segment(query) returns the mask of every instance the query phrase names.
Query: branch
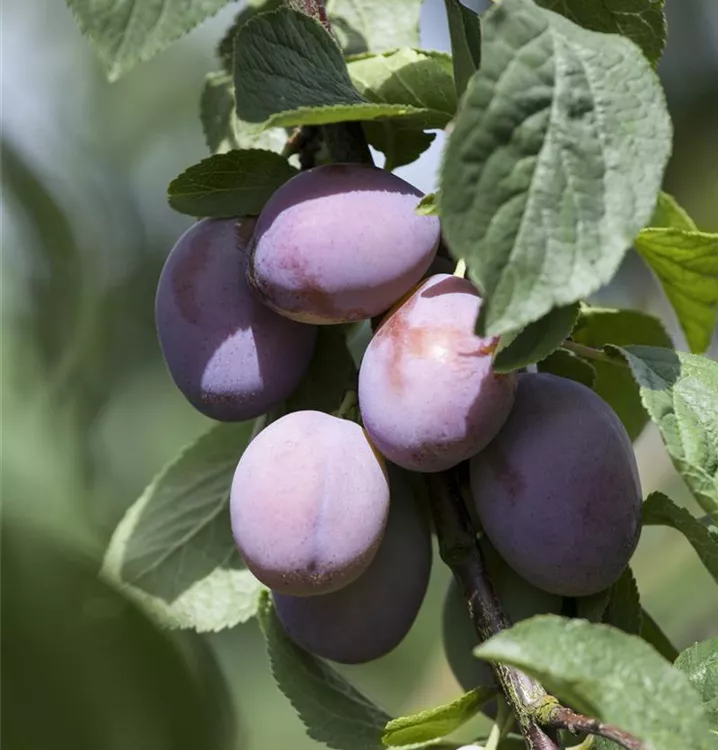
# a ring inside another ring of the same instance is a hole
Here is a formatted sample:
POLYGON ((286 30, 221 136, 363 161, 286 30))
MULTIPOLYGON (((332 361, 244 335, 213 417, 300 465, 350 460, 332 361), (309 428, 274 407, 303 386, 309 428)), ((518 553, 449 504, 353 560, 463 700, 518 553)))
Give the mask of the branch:
MULTIPOLYGON (((475 627, 481 642, 510 626, 490 582, 482 553, 462 496, 460 467, 450 471, 426 475, 431 501, 432 513, 438 537, 441 557, 451 569, 464 594, 475 627)), ((541 728, 534 714, 532 706, 546 697, 546 692, 538 682, 516 669, 505 664, 492 664, 495 676, 513 713, 530 750, 559 750, 559 744, 541 728)))
POLYGON ((561 346, 566 349, 583 358, 596 361, 606 362, 620 367, 624 367, 630 369, 628 364, 620 358, 612 356, 600 350, 569 340, 565 340, 561 346))
POLYGON ((554 698, 550 697, 545 700, 541 706, 535 709, 534 713, 539 723, 544 727, 556 730, 562 729, 567 730, 575 734, 582 733, 601 736, 618 744, 627 750, 647 750, 647 746, 643 741, 627 732, 618 728, 601 722, 597 719, 585 716, 559 704, 554 698))

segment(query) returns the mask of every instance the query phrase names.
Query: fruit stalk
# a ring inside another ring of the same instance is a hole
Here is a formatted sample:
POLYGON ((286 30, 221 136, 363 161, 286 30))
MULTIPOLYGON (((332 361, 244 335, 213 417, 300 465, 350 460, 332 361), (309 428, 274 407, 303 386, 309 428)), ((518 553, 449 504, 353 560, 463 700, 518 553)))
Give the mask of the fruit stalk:
MULTIPOLYGON (((510 626, 494 591, 461 491, 462 481, 461 472, 465 465, 447 471, 426 475, 431 503, 432 514, 438 538, 441 557, 451 569, 463 592, 473 622, 481 643, 510 626)), ((559 745, 539 724, 531 707, 546 697, 546 692, 538 682, 515 668, 504 664, 492 664, 495 676, 513 713, 530 750, 559 750, 559 745)))

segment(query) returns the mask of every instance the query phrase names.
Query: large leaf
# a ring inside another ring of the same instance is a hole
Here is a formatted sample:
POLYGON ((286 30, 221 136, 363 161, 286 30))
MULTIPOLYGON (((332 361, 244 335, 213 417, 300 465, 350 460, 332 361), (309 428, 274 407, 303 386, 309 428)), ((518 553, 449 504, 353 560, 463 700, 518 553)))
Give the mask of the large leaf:
POLYGON ((445 0, 445 4, 451 41, 452 57, 456 90, 459 96, 464 92, 469 80, 480 65, 481 57, 481 22, 479 17, 476 13, 465 6, 458 0, 445 0))
POLYGON ((695 550, 704 565, 718 584, 718 541, 703 523, 694 517, 685 509, 678 506, 665 495, 659 492, 654 492, 646 500, 643 505, 643 525, 662 525, 671 527, 682 533, 695 550))
POLYGON ((278 188, 298 172, 284 157, 274 152, 256 149, 244 149, 214 155, 189 168, 171 182, 168 189, 169 204, 177 211, 197 217, 216 217, 257 216, 266 202, 278 188))
POLYGON ((705 351, 711 343, 718 316, 718 235, 691 230, 671 228, 648 228, 642 230, 635 241, 635 248, 655 273, 677 315, 691 350, 697 353, 705 351))
POLYGON ((601 32, 620 34, 629 38, 640 46, 647 58, 655 65, 661 57, 667 39, 667 26, 664 11, 664 0, 538 0, 539 5, 562 14, 576 23, 586 28, 601 32))
POLYGON ((625 356, 638 383, 643 404, 658 428, 675 466, 704 510, 712 514, 718 514, 718 363, 707 358, 666 349, 646 346, 629 346, 618 350, 625 356))
MULTIPOLYGON (((660 320, 640 311, 584 307, 572 335, 574 341, 593 348, 600 348, 609 343, 619 345, 637 344, 654 346, 671 347, 672 343, 660 320)), ((596 374, 595 390, 616 412, 626 428, 631 439, 636 439, 650 419, 642 404, 638 386, 622 361, 613 362, 591 360, 596 374)))
POLYGON ((591 624, 584 620, 570 620, 550 615, 535 617, 493 637, 476 649, 475 653, 483 658, 509 663, 536 677, 548 691, 578 710, 615 725, 639 737, 653 750, 674 750, 681 748, 708 750, 715 747, 710 737, 707 719, 688 680, 668 663, 646 642, 609 626, 591 624))
POLYGON ((249 149, 254 148, 282 152, 287 139, 287 134, 283 128, 273 128, 265 129, 258 125, 239 120, 236 114, 232 75, 221 71, 208 74, 201 96, 200 109, 200 116, 207 146, 212 153, 223 153, 236 149, 249 149))
POLYGON ((530 0, 504 0, 485 15, 482 66, 468 86, 446 150, 441 176, 440 214, 451 254, 466 261, 468 272, 485 296, 478 323, 480 333, 503 334, 539 319, 553 307, 568 305, 595 291, 613 277, 628 247, 652 215, 671 146, 671 125, 658 79, 638 48, 623 37, 600 34, 580 28, 560 15, 539 8, 530 0))
POLYGON ((245 567, 232 538, 228 508, 230 485, 236 465, 252 434, 253 423, 219 424, 187 449, 158 476, 129 510, 113 535, 104 561, 103 572, 142 602, 167 626, 215 631, 243 622, 255 615, 262 586, 245 567))
POLYGON ((712 638, 685 649, 676 659, 675 667, 685 674, 693 686, 700 694, 704 708, 714 729, 718 731, 718 638, 712 638))
POLYGON ((637 584, 630 567, 626 567, 619 579, 611 586, 608 603, 603 616, 603 622, 618 628, 630 634, 640 634, 642 624, 642 611, 637 584))
POLYGON ((385 727, 392 718, 354 688, 351 684, 328 664, 298 647, 288 638, 274 612, 269 596, 265 595, 260 602, 259 619, 265 638, 273 674, 279 688, 291 702, 305 725, 307 733, 311 738, 338 750, 378 750, 384 747, 381 740, 385 727))
POLYGON ((489 687, 483 687, 468 692, 448 704, 407 716, 399 717, 388 722, 382 738, 384 744, 391 747, 411 745, 415 747, 419 743, 423 743, 442 738, 459 728, 479 712, 481 706, 496 695, 496 691, 489 687))
POLYGON ((353 0, 327 0, 326 5, 329 19, 347 54, 354 54, 364 52, 380 52, 405 46, 418 47, 420 42, 419 29, 420 13, 423 0, 353 0))
POLYGON ((501 373, 509 372, 535 363, 543 359, 556 350, 570 334, 577 319, 579 310, 578 303, 564 307, 553 309, 539 320, 530 324, 517 334, 507 334, 502 338, 494 359, 494 371, 501 373))
POLYGON ((115 80, 140 62, 148 59, 191 30, 201 22, 224 7, 231 0, 66 0, 82 31, 89 39, 105 67, 110 80, 115 80))

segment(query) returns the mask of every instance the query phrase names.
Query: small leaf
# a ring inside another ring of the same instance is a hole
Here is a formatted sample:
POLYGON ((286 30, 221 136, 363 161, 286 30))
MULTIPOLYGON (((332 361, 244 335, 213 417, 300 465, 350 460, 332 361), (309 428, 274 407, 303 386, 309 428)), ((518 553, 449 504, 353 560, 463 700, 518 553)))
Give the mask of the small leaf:
POLYGON ((425 132, 415 119, 411 117, 395 117, 363 122, 363 129, 368 142, 371 146, 385 155, 384 169, 391 171, 415 161, 429 148, 435 139, 435 133, 425 132))
POLYGON ((200 0, 196 2, 180 0, 66 0, 82 32, 88 37, 105 67, 110 80, 114 81, 141 62, 147 60, 228 4, 229 0, 200 0))
POLYGON ((251 150, 235 150, 222 154, 216 154, 189 168, 170 183, 168 190, 169 203, 176 211, 198 217, 214 217, 257 216, 266 202, 278 188, 298 172, 284 157, 274 152, 255 149, 251 150))
POLYGON ((703 353, 711 343, 718 316, 718 235, 681 229, 665 228, 648 228, 642 230, 635 241, 635 248, 655 273, 676 313, 692 353, 703 353))
POLYGON ((666 659, 670 662, 673 663, 678 655, 678 651, 653 618, 644 608, 642 611, 640 636, 649 643, 666 659))
POLYGON ((347 55, 365 52, 381 52, 406 46, 411 47, 418 47, 420 42, 419 25, 422 0, 360 0, 326 0, 327 12, 335 32, 339 37, 347 55))
POLYGON ((202 93, 200 105, 200 116, 207 145, 211 153, 224 153, 237 149, 262 149, 281 153, 287 140, 287 135, 284 129, 280 128, 265 129, 257 125, 238 120, 235 110, 235 103, 232 76, 223 72, 214 72, 207 75, 202 93))
POLYGON ((689 747, 693 750, 708 750, 713 747, 705 714, 698 703, 696 693, 684 676, 670 665, 643 640, 606 625, 601 625, 549 615, 535 617, 493 637, 476 649, 475 653, 482 658, 508 663, 536 677, 548 691, 580 711, 599 718, 639 737, 653 750, 672 750, 689 747))
POLYGON ((438 215, 437 194, 435 193, 429 193, 422 198, 416 208, 416 213, 420 215, 438 215))
POLYGON ((103 565, 103 574, 122 585, 125 591, 136 598, 168 627, 193 628, 199 631, 216 631, 246 621, 256 614, 262 586, 245 567, 232 538, 228 508, 231 480, 238 461, 257 426, 252 423, 221 424, 213 428, 188 448, 159 474, 129 510, 113 534, 103 565))
POLYGON ((461 96, 465 90, 471 77, 480 66, 481 58, 481 20, 477 14, 465 6, 458 0, 445 0, 445 5, 448 21, 451 44, 454 75, 457 95, 461 96))
POLYGON ((655 210, 649 226, 652 228, 670 228, 691 231, 697 231, 698 228, 688 214, 671 195, 661 191, 659 194, 655 210))
POLYGON ((654 491, 645 501, 643 505, 643 525, 660 525, 672 527, 684 535, 687 540, 693 547, 704 565, 718 584, 718 540, 710 532, 703 523, 691 515, 687 510, 676 505, 672 500, 662 493, 654 491))
POLYGON ((645 346, 630 346, 616 349, 624 355, 639 386, 643 404, 659 430, 673 463, 705 512, 712 514, 718 513, 718 363, 707 358, 662 348, 645 346))
POLYGON ((607 609, 611 594, 611 589, 610 587, 591 595, 575 598, 576 608, 576 617, 585 619, 591 622, 601 622, 607 609))
POLYGON ((620 629, 629 634, 639 634, 642 626, 642 612, 637 584, 631 569, 627 567, 618 580, 611 586, 608 604, 603 616, 603 622, 620 629))
POLYGON ((450 703, 409 716, 399 717, 388 722, 382 737, 383 744, 391 747, 398 746, 413 745, 444 737, 457 729, 468 721, 480 711, 481 706, 497 694, 493 688, 482 687, 468 692, 450 703))
POLYGON ((712 638, 692 646, 682 651, 675 661, 675 667, 686 675, 693 686, 701 696, 703 706, 708 716, 713 729, 718 729, 718 638, 712 638))
POLYGON ((561 14, 581 26, 600 32, 618 34, 628 37, 640 47, 648 60, 656 66, 662 54, 667 38, 667 25, 664 9, 664 0, 614 0, 610 3, 603 0, 537 0, 540 5, 561 14))
POLYGON ((520 332, 504 335, 494 358, 494 370, 499 373, 506 373, 536 363, 555 351, 570 334, 578 318, 579 308, 578 303, 560 308, 555 308, 540 319, 530 324, 520 332))
POLYGON ((580 28, 560 15, 539 8, 530 0, 503 0, 483 16, 482 64, 466 90, 445 153, 441 175, 441 217, 448 245, 455 257, 465 259, 470 277, 485 296, 479 319, 479 332, 495 335, 519 329, 545 315, 551 308, 568 305, 591 294, 613 277, 633 239, 652 216, 671 145, 671 125, 658 78, 639 50, 623 37, 600 34, 580 28), (625 117, 630 110, 630 127, 625 117))
POLYGON ((342 676, 329 665, 295 645, 286 635, 273 609, 269 596, 265 593, 260 601, 259 620, 265 638, 273 675, 279 688, 291 702, 304 724, 309 737, 338 750, 378 750, 383 747, 381 739, 386 725, 392 718, 358 691, 342 676))
POLYGON ((579 382, 593 389, 597 378, 596 370, 592 364, 576 355, 573 352, 560 348, 536 364, 539 372, 547 372, 579 382))
POLYGON ((331 413, 338 408, 347 392, 357 388, 357 370, 347 344, 345 332, 338 326, 320 326, 316 348, 308 370, 301 383, 287 401, 288 411, 315 410, 331 413))
MULTIPOLYGON (((572 335, 574 341, 593 348, 600 348, 609 343, 618 345, 637 344, 666 347, 671 347, 672 343, 660 320, 640 311, 584 307, 572 335)), ((595 390, 617 413, 632 440, 638 437, 649 420, 648 414, 642 405, 639 389, 628 369, 619 360, 615 362, 592 361, 596 376, 595 390)))

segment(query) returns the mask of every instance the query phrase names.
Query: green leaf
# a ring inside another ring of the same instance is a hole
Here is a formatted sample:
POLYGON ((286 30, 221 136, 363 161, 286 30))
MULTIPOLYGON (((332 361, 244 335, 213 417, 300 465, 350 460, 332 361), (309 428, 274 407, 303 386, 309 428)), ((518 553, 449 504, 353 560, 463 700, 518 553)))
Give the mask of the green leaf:
POLYGON ((283 128, 265 129, 255 124, 240 121, 236 114, 232 76, 223 72, 214 72, 207 75, 202 93, 200 105, 200 116, 207 146, 212 153, 224 153, 236 149, 250 149, 254 148, 274 151, 281 154, 288 136, 283 128))
POLYGON ((642 401, 652 420, 656 423, 673 463, 705 512, 712 514, 718 513, 718 363, 707 358, 666 349, 646 346, 631 346, 618 349, 626 358, 640 389, 642 401))
POLYGON ((291 702, 304 724, 309 737, 338 750, 378 750, 383 747, 381 739, 386 725, 392 718, 358 691, 342 676, 326 663, 295 645, 286 635, 273 609, 269 597, 266 593, 261 600, 259 610, 259 620, 265 638, 273 675, 279 688, 291 702))
POLYGON ((237 13, 232 24, 226 31, 217 48, 217 55, 225 71, 231 74, 233 68, 234 38, 239 29, 255 16, 260 13, 277 9, 282 6, 284 0, 249 0, 245 7, 237 13))
POLYGON ((479 712, 482 705, 497 694, 493 688, 482 687, 468 692, 450 703, 409 716, 405 716, 391 720, 387 724, 381 741, 387 746, 398 746, 415 745, 444 737, 459 728, 479 712))
POLYGON ((481 58, 481 21, 478 15, 457 0, 445 0, 445 5, 448 21, 451 44, 454 74, 457 95, 461 96, 465 90, 471 77, 480 66, 481 58))
MULTIPOLYGON (((636 310, 619 310, 602 308, 584 307, 572 335, 573 340, 580 344, 599 349, 609 343, 618 345, 637 344, 666 347, 671 347, 672 343, 661 322, 656 318, 636 310)), ((617 413, 632 440, 636 439, 650 419, 642 404, 638 386, 621 360, 615 362, 592 361, 596 376, 595 390, 617 413)))
POLYGON ((682 651, 675 661, 675 667, 686 675, 693 686, 701 696, 703 706, 708 716, 712 727, 718 730, 718 638, 712 638, 692 646, 682 651))
POLYGON ((176 211, 198 217, 216 217, 257 216, 266 202, 278 188, 298 172, 284 157, 274 152, 255 149, 251 150, 235 150, 221 154, 216 154, 187 169, 170 183, 168 190, 169 203, 176 211))
POLYGON ((288 411, 307 410, 315 410, 332 413, 339 407, 346 393, 357 389, 357 370, 347 344, 345 332, 338 326, 319 326, 317 343, 313 357, 307 372, 299 386, 287 401, 288 411))
POLYGON ((364 99, 375 104, 410 106, 413 115, 383 119, 364 123, 364 131, 371 145, 386 154, 386 169, 391 170, 413 161, 430 146, 435 136, 424 132, 428 128, 443 128, 455 114, 456 100, 450 57, 441 53, 420 51, 404 48, 380 55, 366 55, 349 60, 347 67, 352 81, 364 99))
POLYGON ((506 373, 536 363, 555 351, 570 334, 578 317, 579 309, 578 303, 560 308, 555 308, 540 319, 530 324, 518 333, 504 334, 494 359, 494 370, 499 373, 506 373))
POLYGON ((718 540, 710 532, 703 523, 690 514, 687 510, 676 505, 672 500, 662 493, 654 491, 645 501, 643 505, 643 525, 660 525, 672 527, 684 535, 687 540, 693 547, 704 565, 718 584, 718 540))
MULTIPOLYGON (((232 538, 228 509, 230 485, 236 465, 252 435, 253 423, 221 424, 213 428, 188 448, 159 474, 126 514, 113 535, 103 564, 103 574, 121 585, 169 627, 193 628, 199 631, 216 631, 246 621, 255 615, 262 586, 245 567, 232 538)), ((254 428, 262 427, 263 421, 258 420, 254 428)))
POLYGON ((273 116, 298 109, 360 105, 367 104, 351 83, 341 50, 319 22, 300 12, 285 7, 275 11, 257 15, 241 27, 235 37, 234 80, 238 116, 243 120, 257 123, 267 121, 273 116))
POLYGON ((669 228, 696 231, 698 228, 688 214, 671 195, 661 191, 659 195, 654 213, 650 223, 650 228, 669 228))
POLYGON ((114 81, 141 62, 150 58, 228 4, 228 0, 136 0, 66 0, 82 31, 88 38, 104 65, 109 79, 114 81))
POLYGON ((579 0, 537 0, 541 6, 562 14, 579 25, 595 31, 623 35, 637 44, 651 63, 656 65, 661 56, 666 43, 667 33, 667 25, 664 9, 664 0, 579 0))
POLYGON ((547 372, 579 382, 593 389, 597 378, 596 370, 592 364, 563 348, 560 348, 536 364, 539 372, 547 372))
POLYGON ((649 643, 665 658, 670 662, 674 662, 678 654, 677 650, 650 614, 644 608, 642 611, 640 636, 649 643))
POLYGON ((504 0, 485 15, 481 66, 467 88, 445 153, 441 175, 440 212, 448 246, 455 257, 465 259, 469 274, 485 296, 478 323, 480 333, 495 335, 518 329, 544 316, 551 308, 568 305, 594 292, 612 278, 631 243, 652 214, 671 147, 671 125, 658 78, 638 49, 626 39, 584 30, 563 17, 537 7, 531 0, 504 0))
POLYGON ((198 638, 181 638, 162 629, 135 604, 97 576, 97 560, 81 552, 76 545, 60 541, 57 528, 43 517, 41 524, 12 517, 3 506, 2 636, 3 748, 67 750, 125 748, 164 750, 229 750, 236 747, 237 728, 224 679, 208 646, 198 638), (37 714, 42 705, 42 720, 37 714))
POLYGON ((342 46, 347 54, 354 54, 364 52, 381 52, 405 46, 418 47, 420 43, 419 25, 422 0, 347 0, 327 0, 326 5, 328 15, 335 33, 339 36, 342 46))
POLYGON ((435 193, 429 193, 422 198, 417 206, 416 211, 417 214, 426 216, 431 215, 438 215, 437 194, 435 193))
POLYGON ((594 594, 575 598, 576 610, 576 617, 585 619, 591 622, 601 622, 607 609, 611 594, 611 588, 607 588, 594 594))
POLYGON ((656 274, 666 295, 674 309, 692 352, 703 353, 710 345, 718 316, 718 234, 670 228, 648 228, 642 230, 635 241, 636 250, 656 274))
POLYGON ((549 692, 578 710, 615 725, 639 737, 653 750, 672 750, 689 747, 693 750, 708 750, 713 747, 705 715, 698 703, 696 693, 684 676, 669 664, 646 642, 609 626, 591 624, 584 620, 571 620, 549 615, 535 617, 493 637, 476 649, 475 653, 482 658, 508 663, 537 678, 549 692))
POLYGON ((429 133, 424 131, 413 117, 395 117, 363 122, 363 127, 368 143, 377 150, 385 154, 386 160, 383 166, 385 170, 391 171, 417 160, 421 154, 429 148, 436 137, 435 133, 429 133))
POLYGON ((627 567, 618 580, 611 586, 608 603, 603 616, 603 622, 618 628, 629 634, 639 634, 642 626, 642 611, 637 584, 631 569, 627 567))

